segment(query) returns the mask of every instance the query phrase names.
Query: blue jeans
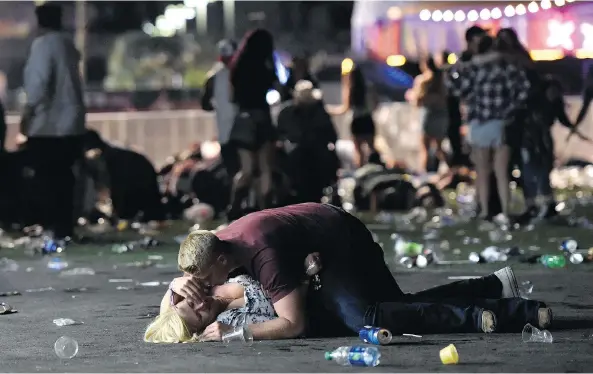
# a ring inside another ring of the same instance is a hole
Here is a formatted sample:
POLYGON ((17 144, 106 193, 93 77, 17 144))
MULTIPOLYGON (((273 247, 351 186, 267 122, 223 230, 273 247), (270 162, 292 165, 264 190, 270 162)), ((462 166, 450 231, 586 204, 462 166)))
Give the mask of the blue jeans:
POLYGON ((495 275, 457 282, 433 288, 414 294, 403 294, 385 263, 382 250, 362 222, 352 216, 344 218, 350 222, 343 228, 344 238, 340 241, 342 246, 338 256, 322 259, 323 267, 320 276, 322 285, 321 289, 309 292, 307 302, 309 321, 308 336, 344 336, 356 334, 365 325, 378 326, 389 329, 393 334, 410 333, 462 333, 481 332, 481 317, 484 310, 490 310, 497 316, 497 331, 519 331, 527 323, 538 323, 538 309, 545 305, 537 301, 519 299, 500 299, 502 292, 502 284, 495 275))
POLYGON ((538 157, 534 157, 527 149, 523 148, 521 152, 523 167, 522 176, 523 174, 523 192, 526 199, 534 199, 538 196, 551 196, 553 192, 550 183, 550 168, 542 163, 538 157))

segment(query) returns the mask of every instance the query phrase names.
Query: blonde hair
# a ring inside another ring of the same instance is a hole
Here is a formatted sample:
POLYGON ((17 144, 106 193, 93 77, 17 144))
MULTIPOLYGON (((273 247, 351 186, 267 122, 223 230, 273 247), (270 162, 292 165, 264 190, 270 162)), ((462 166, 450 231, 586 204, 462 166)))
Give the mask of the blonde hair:
POLYGON ((198 274, 206 272, 208 269, 214 262, 218 254, 217 251, 220 241, 216 235, 210 231, 206 230, 195 230, 190 233, 180 246, 178 257, 178 266, 181 271, 192 274, 198 274))
POLYGON ((195 334, 192 334, 184 321, 173 308, 169 308, 168 310, 156 317, 154 321, 147 327, 144 336, 144 341, 150 343, 180 343, 197 342, 199 337, 195 334))

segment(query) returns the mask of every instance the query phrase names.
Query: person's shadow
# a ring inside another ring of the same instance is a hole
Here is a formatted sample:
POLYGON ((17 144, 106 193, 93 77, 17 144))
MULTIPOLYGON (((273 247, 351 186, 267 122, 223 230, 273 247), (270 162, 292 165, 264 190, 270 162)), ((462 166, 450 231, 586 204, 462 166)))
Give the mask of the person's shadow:
POLYGON ((549 330, 555 331, 572 330, 577 330, 588 329, 593 328, 593 318, 589 319, 586 319, 582 317, 575 317, 571 318, 565 317, 558 317, 553 319, 554 320, 549 330))

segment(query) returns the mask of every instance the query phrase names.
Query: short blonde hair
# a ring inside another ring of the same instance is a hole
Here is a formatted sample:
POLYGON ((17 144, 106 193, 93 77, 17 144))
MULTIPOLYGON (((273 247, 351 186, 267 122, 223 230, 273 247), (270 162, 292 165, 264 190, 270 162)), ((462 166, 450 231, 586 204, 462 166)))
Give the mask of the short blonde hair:
POLYGON ((192 334, 184 320, 183 320, 173 308, 169 308, 168 310, 156 317, 154 321, 147 327, 144 336, 144 341, 150 343, 178 343, 197 342, 198 338, 196 334, 192 334))
POLYGON ((181 271, 192 274, 204 274, 214 262, 218 253, 217 249, 220 247, 220 241, 216 235, 210 231, 206 230, 195 230, 190 233, 180 246, 178 257, 178 266, 181 271))

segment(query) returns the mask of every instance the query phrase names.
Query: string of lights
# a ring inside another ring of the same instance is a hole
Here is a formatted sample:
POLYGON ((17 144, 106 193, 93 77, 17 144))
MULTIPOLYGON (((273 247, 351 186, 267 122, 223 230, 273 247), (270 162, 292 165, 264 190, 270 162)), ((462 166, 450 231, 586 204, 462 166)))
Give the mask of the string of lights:
POLYGON ((478 11, 474 9, 468 11, 458 10, 436 10, 432 11, 428 9, 424 9, 418 14, 421 21, 446 22, 463 22, 467 21, 474 22, 481 20, 486 21, 491 20, 496 20, 502 18, 503 16, 508 18, 516 16, 522 16, 528 13, 536 13, 541 10, 547 10, 553 7, 562 7, 576 0, 541 0, 540 2, 532 1, 526 6, 523 4, 513 5, 509 4, 503 8, 497 7, 491 9, 485 8, 478 11))

